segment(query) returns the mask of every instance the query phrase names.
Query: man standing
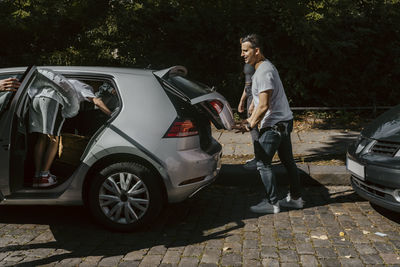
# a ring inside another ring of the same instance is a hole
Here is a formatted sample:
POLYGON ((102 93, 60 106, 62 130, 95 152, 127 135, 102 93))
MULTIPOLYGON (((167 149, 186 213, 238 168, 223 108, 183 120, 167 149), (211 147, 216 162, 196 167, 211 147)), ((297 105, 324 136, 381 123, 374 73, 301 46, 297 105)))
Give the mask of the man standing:
MULTIPOLYGON (((250 117, 254 109, 252 93, 251 91, 252 77, 255 71, 254 67, 249 64, 245 64, 244 67, 243 72, 245 76, 245 84, 241 98, 238 107, 238 112, 242 114, 245 110, 245 105, 247 109, 247 116, 250 117), (247 101, 247 106, 246 104, 247 101)), ((257 153, 260 149, 258 143, 259 132, 257 126, 250 131, 254 150, 255 157, 249 160, 244 164, 243 168, 250 170, 256 170, 257 157, 257 153)))
POLYGON ((242 131, 249 131, 260 124, 260 130, 259 141, 264 153, 260 153, 260 161, 257 162, 257 169, 259 170, 262 181, 265 187, 267 197, 258 204, 251 207, 251 211, 257 213, 280 213, 280 207, 302 208, 304 203, 301 197, 299 176, 293 156, 290 135, 293 128, 293 117, 278 71, 270 61, 266 59, 263 53, 261 38, 255 34, 250 34, 242 39, 241 46, 241 55, 244 59, 245 63, 254 66, 256 70, 252 78, 252 92, 255 109, 251 116, 242 122, 238 128, 242 131), (277 150, 280 160, 288 171, 290 186, 290 192, 285 199, 278 202, 275 177, 271 165, 272 159, 277 150))

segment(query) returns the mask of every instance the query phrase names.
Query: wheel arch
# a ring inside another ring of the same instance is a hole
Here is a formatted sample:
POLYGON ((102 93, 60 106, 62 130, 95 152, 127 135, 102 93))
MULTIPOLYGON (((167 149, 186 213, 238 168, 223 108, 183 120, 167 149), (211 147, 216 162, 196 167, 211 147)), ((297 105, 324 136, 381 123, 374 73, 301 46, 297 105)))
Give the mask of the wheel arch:
POLYGON ((88 203, 88 198, 89 186, 97 173, 106 167, 114 163, 123 162, 133 162, 138 163, 148 168, 154 176, 156 180, 157 178, 161 186, 162 196, 164 201, 167 201, 167 194, 166 187, 162 178, 162 176, 155 166, 147 160, 143 158, 136 155, 129 154, 123 153, 117 153, 119 154, 114 154, 106 156, 100 159, 92 166, 90 168, 85 177, 84 184, 83 182, 82 198, 85 205, 88 203))

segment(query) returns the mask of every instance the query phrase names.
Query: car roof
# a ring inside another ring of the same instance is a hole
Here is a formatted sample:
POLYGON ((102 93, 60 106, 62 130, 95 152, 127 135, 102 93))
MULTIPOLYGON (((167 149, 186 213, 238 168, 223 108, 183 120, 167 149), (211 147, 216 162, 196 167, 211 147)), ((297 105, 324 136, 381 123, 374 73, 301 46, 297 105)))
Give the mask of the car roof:
MULTIPOLYGON (((153 72, 153 70, 147 69, 130 68, 116 67, 111 67, 89 66, 36 66, 39 68, 47 68, 51 69, 55 71, 64 72, 93 72, 101 74, 121 74, 142 75, 151 75, 153 72)), ((0 68, 0 72, 18 72, 25 71, 26 67, 14 67, 10 68, 0 68)))

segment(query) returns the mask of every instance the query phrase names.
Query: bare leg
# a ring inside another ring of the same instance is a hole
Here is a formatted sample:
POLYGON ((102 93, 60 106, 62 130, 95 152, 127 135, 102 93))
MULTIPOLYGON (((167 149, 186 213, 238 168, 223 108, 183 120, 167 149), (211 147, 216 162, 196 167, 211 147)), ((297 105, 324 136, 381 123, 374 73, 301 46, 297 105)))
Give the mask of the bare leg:
POLYGON ((46 136, 47 138, 48 143, 47 148, 43 157, 42 166, 41 171, 49 171, 50 168, 57 153, 58 148, 59 136, 46 136))
POLYGON ((44 153, 46 147, 47 139, 46 135, 39 133, 37 139, 34 149, 34 161, 35 173, 39 173, 41 171, 42 161, 44 153))

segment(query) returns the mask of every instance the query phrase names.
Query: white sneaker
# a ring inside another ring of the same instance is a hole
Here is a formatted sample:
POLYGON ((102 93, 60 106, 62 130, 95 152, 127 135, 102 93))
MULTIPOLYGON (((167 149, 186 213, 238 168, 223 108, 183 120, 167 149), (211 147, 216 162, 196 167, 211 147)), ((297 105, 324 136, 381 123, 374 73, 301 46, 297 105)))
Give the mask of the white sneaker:
POLYGON ((278 203, 274 204, 276 205, 271 204, 266 200, 268 199, 263 199, 261 202, 256 205, 250 207, 250 210, 255 213, 264 213, 275 214, 280 212, 280 208, 278 203))
POLYGON ((292 208, 300 209, 304 207, 304 202, 300 196, 298 199, 292 199, 289 193, 287 196, 287 197, 279 201, 279 204, 281 207, 292 208))
POLYGON ((40 188, 44 187, 48 187, 56 184, 57 182, 57 178, 56 176, 49 173, 47 175, 43 175, 38 178, 34 178, 33 185, 33 187, 40 187, 40 188))

